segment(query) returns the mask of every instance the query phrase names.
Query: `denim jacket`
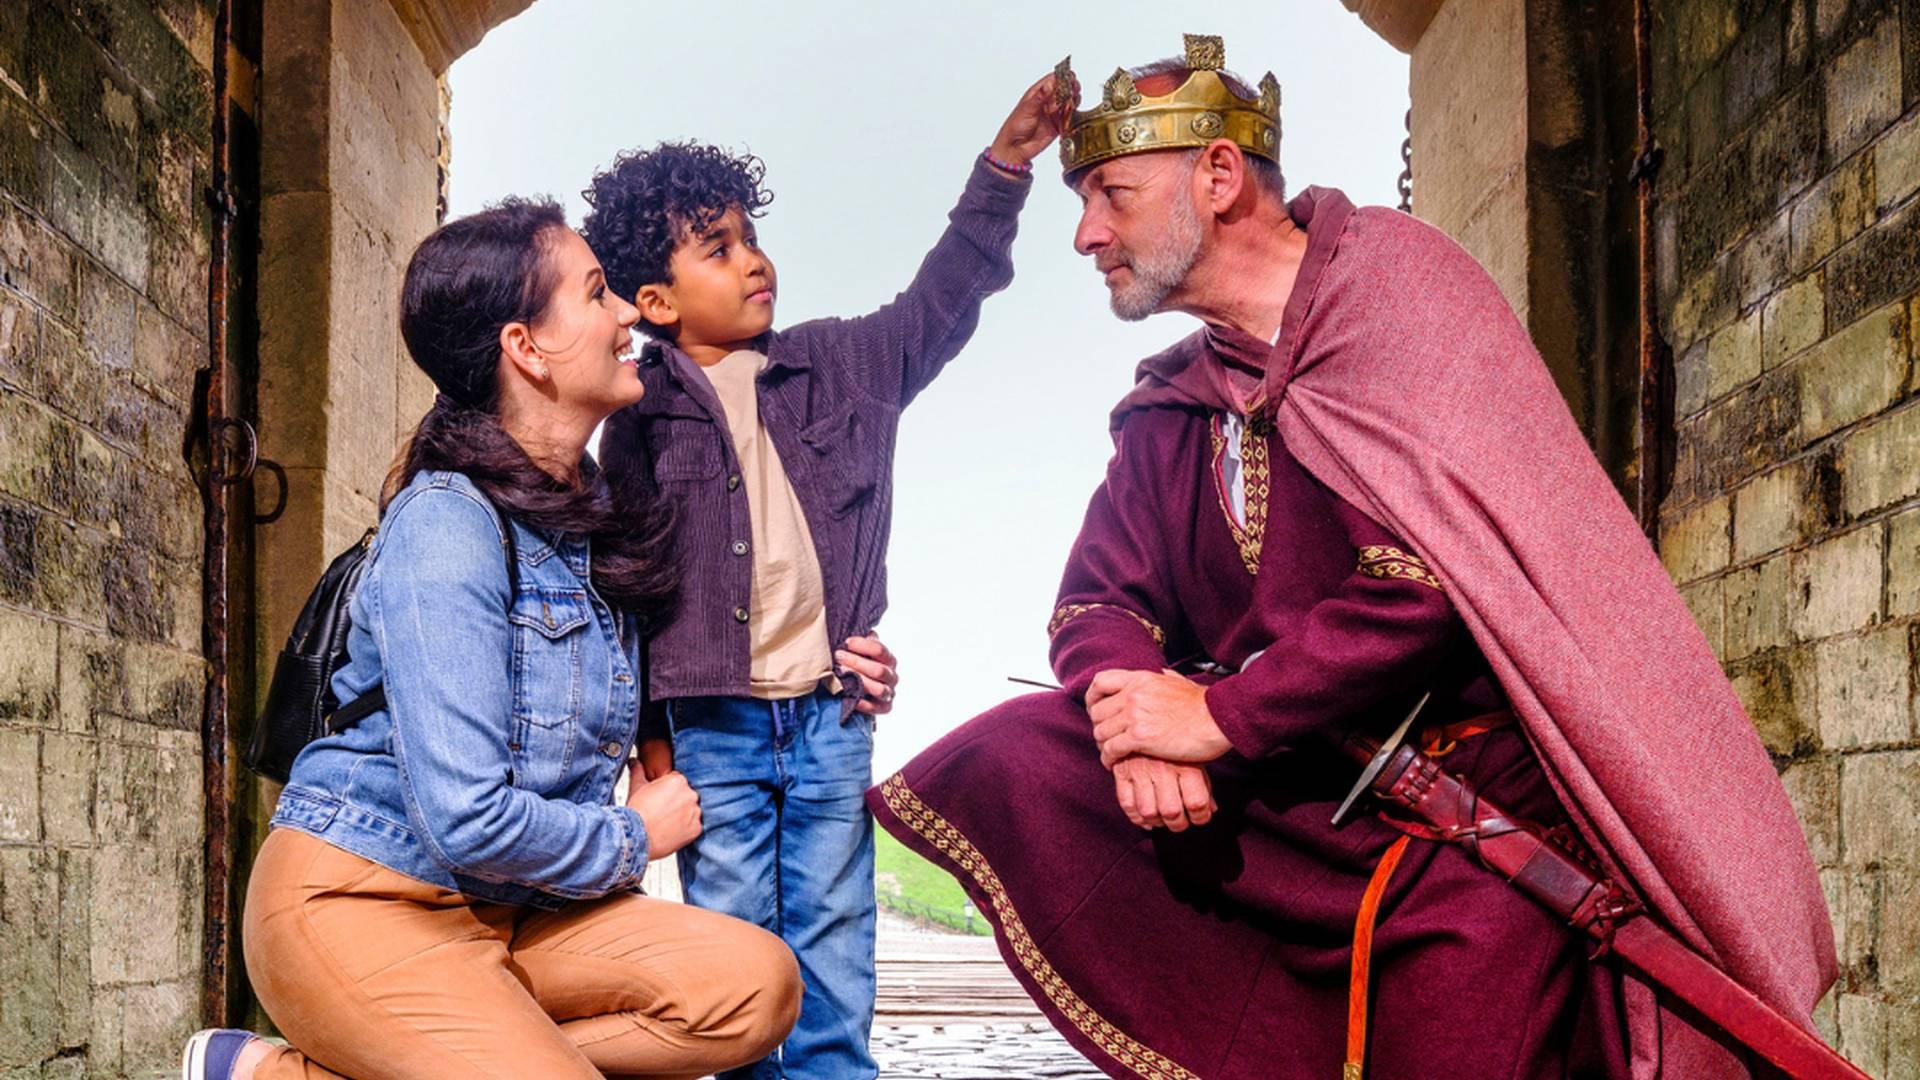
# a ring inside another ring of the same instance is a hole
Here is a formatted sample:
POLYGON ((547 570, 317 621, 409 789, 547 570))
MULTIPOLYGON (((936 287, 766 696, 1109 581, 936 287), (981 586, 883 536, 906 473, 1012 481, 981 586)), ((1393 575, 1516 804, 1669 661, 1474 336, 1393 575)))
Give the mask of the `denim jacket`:
POLYGON ((332 687, 342 703, 383 682, 389 705, 346 730, 311 742, 297 758, 270 824, 304 832, 411 877, 484 900, 557 908, 569 898, 591 897, 637 884, 647 864, 648 841, 640 815, 611 801, 635 735, 640 698, 638 637, 631 621, 603 604, 590 582, 588 546, 579 537, 549 536, 512 521, 518 561, 518 591, 510 596, 499 517, 468 477, 431 471, 418 476, 390 503, 351 605, 350 662, 334 675, 332 687))

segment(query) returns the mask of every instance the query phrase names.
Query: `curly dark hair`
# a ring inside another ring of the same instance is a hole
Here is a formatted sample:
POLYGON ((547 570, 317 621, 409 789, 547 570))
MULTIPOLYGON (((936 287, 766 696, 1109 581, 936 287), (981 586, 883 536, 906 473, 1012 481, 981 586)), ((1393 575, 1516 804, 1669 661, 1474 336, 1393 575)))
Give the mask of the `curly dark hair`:
MULTIPOLYGON (((701 233, 730 208, 737 206, 749 217, 759 217, 774 196, 763 184, 765 164, 751 153, 735 155, 715 145, 691 142, 661 143, 650 150, 622 152, 607 169, 598 172, 582 195, 591 208, 583 222, 581 233, 600 260, 610 289, 631 302, 643 285, 672 282, 669 259, 683 236, 701 233)), ((639 327, 654 337, 664 336, 665 331, 643 319, 639 327)))

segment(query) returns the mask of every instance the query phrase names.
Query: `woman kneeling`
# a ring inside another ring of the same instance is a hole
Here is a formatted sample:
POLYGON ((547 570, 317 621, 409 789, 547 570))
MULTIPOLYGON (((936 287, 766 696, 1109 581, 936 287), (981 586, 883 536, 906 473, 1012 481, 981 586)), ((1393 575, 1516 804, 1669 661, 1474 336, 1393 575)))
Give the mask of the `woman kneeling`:
POLYGON ((380 687, 388 706, 308 746, 296 760, 248 885, 244 953, 254 991, 292 1046, 281 1048, 240 1032, 201 1032, 187 1048, 190 1080, 298 1077, 697 1077, 761 1058, 792 1028, 801 996, 797 964, 778 938, 744 922, 634 892, 648 861, 674 852, 700 832, 698 800, 677 772, 647 780, 628 764, 641 702, 640 641, 645 621, 671 599, 670 516, 644 491, 612 491, 585 451, 599 421, 641 397, 629 332, 639 313, 604 287, 600 265, 554 203, 514 201, 443 226, 415 250, 404 283, 402 329, 410 355, 440 391, 389 483, 379 531, 351 607, 350 660, 331 684, 343 704, 380 687), (624 806, 612 800, 623 770, 633 775, 624 806))

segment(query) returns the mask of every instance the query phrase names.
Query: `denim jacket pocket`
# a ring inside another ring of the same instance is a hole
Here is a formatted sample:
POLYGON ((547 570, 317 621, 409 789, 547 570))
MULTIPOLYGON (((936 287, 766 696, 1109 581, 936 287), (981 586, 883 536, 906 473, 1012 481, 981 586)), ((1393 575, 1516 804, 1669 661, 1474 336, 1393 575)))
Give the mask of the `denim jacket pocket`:
POLYGON ((810 465, 829 512, 836 516, 846 516, 871 500, 877 487, 875 453, 868 443, 870 435, 860 417, 858 408, 849 403, 799 431, 801 439, 811 452, 810 465))
POLYGON ((513 627, 513 698, 512 731, 509 744, 513 759, 515 786, 540 792, 558 788, 567 776, 574 753, 583 698, 583 648, 587 643, 586 630, 593 618, 585 590, 524 584, 508 619, 513 627))

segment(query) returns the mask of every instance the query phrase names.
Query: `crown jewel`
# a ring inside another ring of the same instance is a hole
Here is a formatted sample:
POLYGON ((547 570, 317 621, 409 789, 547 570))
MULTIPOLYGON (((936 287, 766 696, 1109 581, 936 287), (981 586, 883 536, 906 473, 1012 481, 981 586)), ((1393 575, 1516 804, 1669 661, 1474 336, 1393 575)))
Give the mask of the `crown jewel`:
POLYGON ((1078 111, 1079 85, 1071 67, 1071 58, 1063 59, 1055 69, 1057 102, 1070 119, 1060 141, 1063 170, 1067 176, 1099 162, 1134 152, 1204 146, 1218 138, 1230 139, 1247 152, 1277 163, 1280 137, 1280 89, 1271 71, 1259 83, 1257 100, 1240 96, 1219 77, 1225 62, 1224 43, 1217 35, 1184 35, 1184 63, 1192 72, 1180 87, 1163 96, 1144 96, 1127 70, 1118 67, 1104 84, 1099 103, 1089 110, 1078 111))

